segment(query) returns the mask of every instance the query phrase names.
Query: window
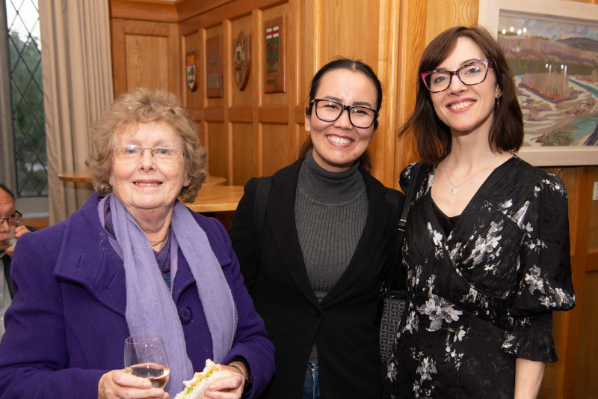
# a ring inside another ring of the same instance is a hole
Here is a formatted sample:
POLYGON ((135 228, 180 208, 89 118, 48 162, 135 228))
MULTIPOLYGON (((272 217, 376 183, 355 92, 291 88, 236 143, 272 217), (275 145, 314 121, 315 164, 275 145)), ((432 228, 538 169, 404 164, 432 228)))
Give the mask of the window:
POLYGON ((10 89, 12 110, 15 169, 17 186, 17 193, 18 198, 29 197, 43 197, 48 195, 48 179, 44 114, 41 51, 38 4, 37 0, 5 0, 7 24, 8 31, 7 42, 9 59, 10 89))

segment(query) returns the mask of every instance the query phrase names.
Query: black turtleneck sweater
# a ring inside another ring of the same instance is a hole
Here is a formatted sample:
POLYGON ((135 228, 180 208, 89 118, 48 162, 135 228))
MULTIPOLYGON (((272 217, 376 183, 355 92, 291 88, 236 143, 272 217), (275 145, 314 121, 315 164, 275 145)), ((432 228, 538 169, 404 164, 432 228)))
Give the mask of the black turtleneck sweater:
MULTIPOLYGON (((295 217, 298 236, 309 280, 318 300, 321 301, 346 269, 353 255, 364 228, 368 211, 368 200, 365 184, 357 163, 344 172, 328 172, 317 164, 310 151, 299 172, 295 203, 295 217)), ((317 363, 316 342, 310 356, 310 363, 317 363)))

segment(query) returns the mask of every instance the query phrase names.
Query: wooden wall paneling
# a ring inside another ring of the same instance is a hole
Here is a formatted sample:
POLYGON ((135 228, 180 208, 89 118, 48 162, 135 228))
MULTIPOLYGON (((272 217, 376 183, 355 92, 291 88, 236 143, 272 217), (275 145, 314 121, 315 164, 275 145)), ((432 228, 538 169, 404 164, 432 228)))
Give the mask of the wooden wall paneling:
POLYGON ((140 86, 165 89, 180 95, 180 69, 178 28, 176 24, 155 22, 137 21, 111 18, 114 94, 115 98, 127 91, 140 86))
POLYGON ((586 273, 584 293, 584 307, 582 311, 582 317, 581 332, 579 342, 579 359, 576 378, 577 378, 574 399, 583 399, 595 397, 598 390, 598 380, 595 375, 598 368, 598 338, 598 302, 598 271, 594 271, 586 273))
POLYGON ((124 25, 125 21, 120 19, 111 19, 110 23, 111 25, 111 48, 114 98, 117 98, 121 94, 127 91, 127 69, 125 43, 125 32, 124 25))
POLYGON ((301 0, 289 0, 289 14, 286 18, 286 27, 287 31, 286 46, 287 57, 286 62, 288 74, 286 83, 286 87, 288 95, 287 109, 288 121, 288 133, 292 141, 292 149, 291 162, 297 159, 299 151, 300 140, 300 132, 299 128, 296 124, 295 117, 296 119, 295 105, 298 101, 299 86, 298 88, 301 64, 301 39, 300 30, 303 25, 302 22, 301 8, 300 4, 301 0))
MULTIPOLYGON (((578 200, 578 194, 575 189, 576 175, 575 168, 543 168, 546 172, 556 174, 563 182, 568 192, 569 201, 568 202, 568 212, 570 216, 575 209, 575 205, 578 200)), ((543 381, 538 395, 538 399, 552 399, 556 398, 558 380, 559 376, 559 362, 555 363, 546 363, 543 381)), ((564 346, 566 331, 562 330, 568 326, 564 325, 566 312, 553 312, 553 322, 552 333, 557 355, 562 359, 561 352, 565 350, 564 346)))
POLYGON ((253 139, 253 123, 231 123, 232 128, 233 168, 233 172, 232 185, 245 185, 249 178, 258 176, 254 172, 257 168, 256 143, 253 139))
POLYGON ((186 70, 186 53, 192 51, 196 51, 196 88, 194 92, 190 91, 186 82, 183 82, 182 95, 182 102, 184 106, 189 109, 203 109, 201 100, 202 98, 200 86, 202 85, 203 69, 201 53, 199 44, 200 40, 200 34, 198 30, 188 35, 181 35, 181 53, 179 58, 186 70))
MULTIPOLYGON (((206 32, 206 40, 209 38, 220 35, 223 35, 223 28, 222 21, 219 22, 221 23, 205 30, 206 32)), ((224 97, 220 98, 206 98, 206 107, 214 107, 221 108, 225 105, 224 101, 224 97)), ((204 42, 203 55, 204 59, 203 63, 204 71, 201 77, 205 86, 206 84, 206 74, 205 69, 209 60, 207 53, 206 55, 205 40, 204 42)), ((226 72, 223 66, 223 73, 227 73, 226 72)), ((224 39, 223 44, 224 46, 224 39)))
POLYGON ((178 14, 179 21, 183 21, 191 18, 197 15, 202 14, 227 4, 233 2, 233 0, 186 0, 180 1, 180 0, 175 3, 178 14))
POLYGON ((228 175, 226 176, 228 185, 233 185, 233 138, 232 125, 229 120, 229 109, 232 104, 232 86, 236 86, 232 80, 233 77, 231 71, 230 73, 232 62, 232 32, 231 34, 232 24, 229 19, 223 21, 223 63, 224 61, 223 70, 224 100, 223 107, 225 134, 227 138, 226 158, 228 171, 228 175))
POLYGON ((377 65, 378 76, 382 83, 384 92, 383 104, 378 118, 379 126, 374 136, 374 143, 378 145, 372 148, 377 152, 374 161, 374 175, 384 184, 389 187, 397 187, 398 183, 395 173, 395 154, 397 131, 397 106, 398 64, 399 22, 399 3, 391 0, 381 0, 379 10, 379 53, 377 65))
POLYGON ((155 1, 117 0, 109 0, 110 16, 113 18, 118 18, 143 21, 163 22, 178 23, 179 21, 177 8, 175 3, 171 1, 155 1))
MULTIPOLYGON (((288 41, 289 29, 288 17, 289 11, 289 3, 285 2, 262 10, 262 24, 259 28, 261 40, 264 42, 261 46, 265 46, 265 34, 263 22, 282 15, 287 15, 287 20, 285 33, 288 41)), ((285 108, 285 113, 289 102, 289 94, 287 89, 287 93, 264 93, 262 98, 264 106, 277 106, 285 108)), ((264 53, 259 54, 263 59, 261 65, 261 69, 255 72, 264 75, 265 63, 265 48, 263 48, 264 53)), ((289 50, 287 47, 287 61, 285 65, 285 71, 287 78, 288 83, 289 69, 289 64, 288 60, 289 50)), ((261 91, 263 91, 265 82, 262 81, 261 91)))
POLYGON ((252 50, 254 54, 252 61, 252 73, 250 78, 252 86, 254 88, 252 95, 253 104, 252 113, 253 122, 252 127, 252 140, 256 149, 254 152, 254 163, 253 176, 264 176, 263 126, 259 121, 259 108, 262 104, 263 100, 263 74, 261 73, 264 61, 265 39, 262 31, 263 21, 262 11, 258 9, 252 10, 252 25, 253 37, 252 50))
MULTIPOLYGON (((591 205, 590 224, 588 244, 588 250, 598 249, 598 201, 592 201, 591 205)), ((598 184, 598 167, 593 167, 594 171, 593 182, 598 184)))
POLYGON ((241 17, 241 16, 251 14, 254 10, 258 9, 262 10, 274 6, 286 0, 234 0, 222 5, 222 6, 211 9, 201 14, 180 22, 184 33, 189 29, 193 29, 199 27, 209 28, 221 23, 224 19, 233 19, 241 17))
MULTIPOLYGON (((397 122, 397 127, 401 127, 412 113, 415 105, 415 97, 417 81, 417 70, 420 58, 425 48, 425 34, 427 6, 427 0, 405 0, 401 2, 399 18, 398 61, 397 122)), ((400 172, 410 163, 420 159, 411 136, 408 135, 396 141, 395 162, 395 176, 399 176, 400 172)))
POLYGON ((207 152, 209 161, 208 172, 212 175, 228 178, 226 184, 231 184, 229 178, 229 149, 230 141, 226 131, 225 124, 222 122, 206 122, 207 138, 207 152))
MULTIPOLYGON (((210 148, 209 126, 205 118, 205 111, 207 107, 207 91, 205 79, 206 70, 205 65, 206 60, 205 55, 205 43, 207 36, 206 29, 200 29, 198 30, 197 53, 198 66, 197 71, 198 75, 197 80, 197 88, 194 96, 197 101, 197 105, 201 108, 203 118, 200 122, 200 139, 202 139, 206 150, 210 148)), ((206 167, 208 171, 210 171, 211 161, 210 151, 207 151, 207 160, 206 167)))
POLYGON ((426 34, 426 45, 441 32, 451 27, 461 25, 468 26, 477 25, 479 9, 479 0, 428 0, 426 34))
POLYGON ((289 165, 292 160, 296 159, 296 155, 294 152, 292 139, 288 132, 288 128, 286 124, 262 124, 263 142, 263 176, 271 175, 283 167, 289 165))
POLYGON ((379 38, 380 1, 345 0, 341 2, 326 1, 322 2, 320 19, 322 23, 319 27, 319 39, 321 43, 321 52, 322 58, 320 67, 338 56, 360 59, 372 66, 375 71, 378 62, 379 38))
POLYGON ((127 34, 125 37, 125 44, 127 71, 126 77, 127 79, 126 92, 138 87, 157 88, 169 89, 169 83, 168 42, 168 37, 141 35, 127 34))
POLYGON ((579 167, 575 169, 575 185, 573 189, 574 207, 570 208, 571 242, 573 284, 576 292, 577 304, 573 310, 564 314, 561 340, 560 360, 558 364, 557 398, 574 398, 574 392, 579 354, 579 341, 584 303, 584 295, 588 241, 589 235, 589 220, 591 209, 591 197, 593 186, 593 167, 579 167))
POLYGON ((168 49, 168 66, 169 70, 168 79, 168 86, 169 90, 181 99, 182 91, 187 86, 186 81, 183 77, 186 76, 186 68, 182 62, 181 51, 181 39, 179 33, 179 28, 178 24, 169 24, 168 49))
MULTIPOLYGON (((248 79, 249 79, 244 91, 239 90, 234 80, 234 75, 232 81, 232 107, 244 107, 251 108, 253 105, 253 81, 252 77, 256 72, 254 63, 256 56, 256 50, 252 48, 256 43, 256 39, 253 33, 252 18, 252 14, 249 14, 234 20, 232 20, 232 28, 231 32, 233 41, 242 31, 245 36, 251 35, 252 52, 251 57, 252 61, 252 65, 248 79)), ((233 75, 233 69, 232 65, 226 73, 233 75)))
MULTIPOLYGON (((305 94, 304 99, 308 98, 309 91, 312 78, 321 65, 321 50, 320 39, 321 13, 320 8, 323 0, 304 0, 303 5, 303 11, 304 15, 303 22, 303 41, 302 45, 303 49, 302 78, 302 86, 305 94)), ((302 109, 308 105, 303 103, 302 109)))

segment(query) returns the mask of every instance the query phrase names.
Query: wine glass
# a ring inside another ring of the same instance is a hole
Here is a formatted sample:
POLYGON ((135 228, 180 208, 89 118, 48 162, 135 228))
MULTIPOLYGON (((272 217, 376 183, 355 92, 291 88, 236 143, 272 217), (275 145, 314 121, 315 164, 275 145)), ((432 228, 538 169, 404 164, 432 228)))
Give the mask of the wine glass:
POLYGON ((156 333, 144 333, 128 337, 125 341, 125 352, 124 359, 126 372, 150 380, 153 388, 163 388, 168 382, 170 371, 169 364, 165 348, 160 334, 156 333))

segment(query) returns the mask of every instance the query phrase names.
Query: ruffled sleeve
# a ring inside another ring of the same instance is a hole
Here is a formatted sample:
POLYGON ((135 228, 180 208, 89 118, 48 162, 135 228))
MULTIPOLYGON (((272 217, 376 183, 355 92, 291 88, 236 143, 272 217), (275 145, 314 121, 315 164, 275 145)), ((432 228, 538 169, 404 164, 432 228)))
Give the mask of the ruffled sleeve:
POLYGON ((507 353, 534 361, 553 362, 558 360, 555 350, 551 332, 552 320, 552 311, 562 311, 572 309, 576 303, 571 276, 567 195, 564 185, 555 175, 545 175, 535 188, 533 194, 528 203, 527 211, 519 219, 520 226, 524 231, 524 236, 520 251, 520 278, 517 295, 511 315, 514 319, 514 329, 505 333, 505 340, 502 347, 507 353))

